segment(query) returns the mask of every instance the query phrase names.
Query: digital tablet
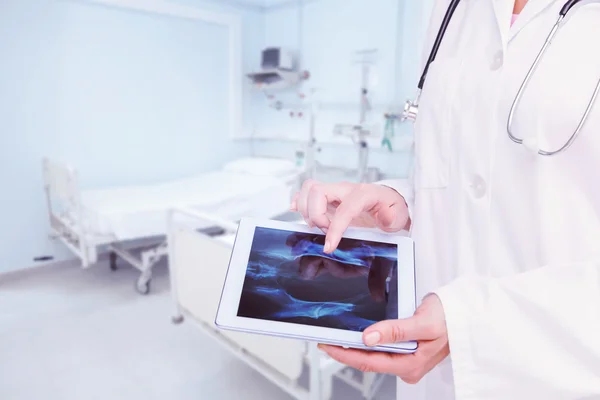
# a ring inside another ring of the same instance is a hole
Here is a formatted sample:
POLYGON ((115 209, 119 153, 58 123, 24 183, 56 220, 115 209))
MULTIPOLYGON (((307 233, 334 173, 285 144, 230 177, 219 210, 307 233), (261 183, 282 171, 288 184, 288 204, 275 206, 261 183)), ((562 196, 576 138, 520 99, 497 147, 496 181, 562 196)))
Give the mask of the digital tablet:
POLYGON ((418 347, 416 342, 392 343, 369 348, 363 344, 362 333, 366 328, 382 320, 410 318, 414 313, 416 308, 414 254, 413 240, 409 237, 384 233, 374 230, 351 228, 346 232, 337 249, 331 254, 324 254, 324 234, 320 229, 301 224, 269 220, 243 219, 239 225, 215 322, 222 329, 291 338, 339 346, 396 353, 414 353, 418 347))

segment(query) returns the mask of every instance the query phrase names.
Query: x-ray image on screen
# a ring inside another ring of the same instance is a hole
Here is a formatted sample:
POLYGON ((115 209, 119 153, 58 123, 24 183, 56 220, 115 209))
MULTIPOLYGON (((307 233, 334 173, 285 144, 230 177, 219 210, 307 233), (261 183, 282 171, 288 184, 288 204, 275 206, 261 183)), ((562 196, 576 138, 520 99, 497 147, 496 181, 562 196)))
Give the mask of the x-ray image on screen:
POLYGON ((333 254, 324 254, 324 235, 257 227, 255 231, 237 316, 242 317, 308 325, 361 332, 378 321, 397 318, 397 245, 344 238, 333 254))

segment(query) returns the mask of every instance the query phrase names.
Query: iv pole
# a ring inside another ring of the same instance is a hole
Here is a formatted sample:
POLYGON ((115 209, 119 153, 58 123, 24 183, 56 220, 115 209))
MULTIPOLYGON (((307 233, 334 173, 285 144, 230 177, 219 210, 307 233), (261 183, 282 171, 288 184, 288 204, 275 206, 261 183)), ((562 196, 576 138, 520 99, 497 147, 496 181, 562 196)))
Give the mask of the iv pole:
POLYGON ((361 92, 360 123, 360 128, 358 134, 359 156, 358 179, 361 183, 367 181, 367 174, 369 150, 366 136, 370 133, 363 128, 366 121, 367 114, 371 109, 371 105, 368 96, 368 87, 369 65, 366 63, 362 63, 362 85, 361 92))
POLYGON ((372 109, 369 97, 369 91, 368 86, 369 82, 370 66, 371 62, 367 58, 376 54, 377 49, 360 51, 355 54, 362 58, 359 62, 362 67, 362 79, 360 93, 360 113, 358 125, 350 125, 336 124, 334 131, 339 134, 346 132, 351 136, 354 142, 359 148, 359 158, 357 174, 357 178, 360 183, 364 183, 368 181, 368 169, 369 147, 366 139, 371 132, 365 125, 367 121, 367 114, 372 109))

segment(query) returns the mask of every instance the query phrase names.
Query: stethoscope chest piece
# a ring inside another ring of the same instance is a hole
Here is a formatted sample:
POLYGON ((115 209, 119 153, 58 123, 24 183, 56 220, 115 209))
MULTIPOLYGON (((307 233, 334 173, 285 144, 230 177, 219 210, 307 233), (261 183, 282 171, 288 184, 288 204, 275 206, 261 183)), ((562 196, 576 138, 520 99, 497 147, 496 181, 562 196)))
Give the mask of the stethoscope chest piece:
POLYGON ((418 108, 418 103, 417 101, 407 100, 405 104, 401 119, 402 122, 406 121, 415 122, 417 118, 419 109, 418 108))

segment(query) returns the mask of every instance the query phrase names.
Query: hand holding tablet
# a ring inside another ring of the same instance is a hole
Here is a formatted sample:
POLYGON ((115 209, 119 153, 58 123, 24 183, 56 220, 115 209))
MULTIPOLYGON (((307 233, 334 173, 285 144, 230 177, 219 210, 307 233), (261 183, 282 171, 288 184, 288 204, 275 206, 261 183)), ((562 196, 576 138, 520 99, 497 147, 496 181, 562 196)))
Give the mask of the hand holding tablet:
POLYGON ((244 219, 239 226, 217 315, 216 324, 223 329, 284 337, 348 347, 398 353, 413 353, 417 347, 416 342, 381 344, 370 348, 363 344, 362 333, 370 326, 384 320, 410 318, 416 309, 413 241, 408 237, 352 228, 348 229, 334 252, 328 253, 324 251, 325 236, 320 229, 285 222, 244 219))

